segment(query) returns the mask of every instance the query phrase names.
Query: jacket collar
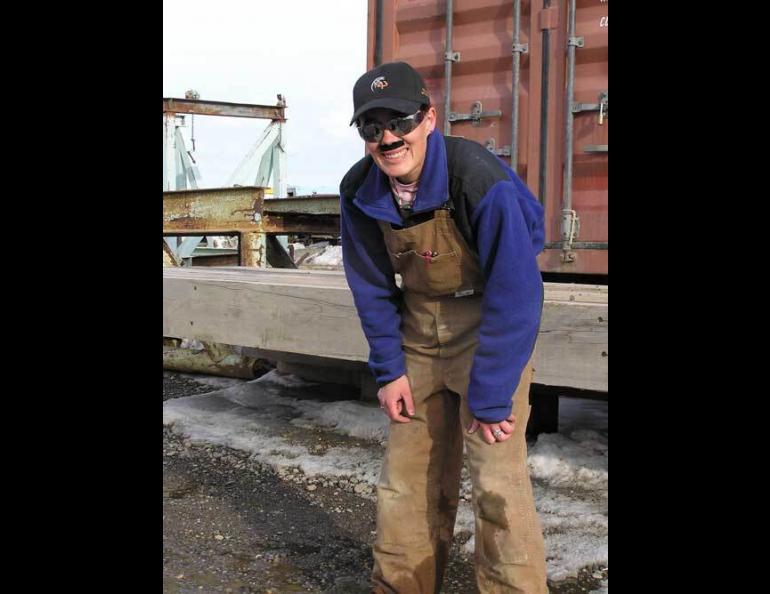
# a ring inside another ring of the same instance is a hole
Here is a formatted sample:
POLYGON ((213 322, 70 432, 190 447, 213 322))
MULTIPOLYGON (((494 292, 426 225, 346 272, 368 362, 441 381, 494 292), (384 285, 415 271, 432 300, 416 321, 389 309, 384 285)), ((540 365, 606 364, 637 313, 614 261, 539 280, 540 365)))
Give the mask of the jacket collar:
MULTIPOLYGON (((423 212, 440 208, 448 199, 448 174, 445 142, 440 132, 436 129, 428 136, 426 154, 420 177, 414 204, 414 213, 423 212)), ((393 199, 387 176, 373 163, 363 183, 357 191, 354 201, 361 209, 375 218, 389 221, 400 225, 402 221, 393 199)))

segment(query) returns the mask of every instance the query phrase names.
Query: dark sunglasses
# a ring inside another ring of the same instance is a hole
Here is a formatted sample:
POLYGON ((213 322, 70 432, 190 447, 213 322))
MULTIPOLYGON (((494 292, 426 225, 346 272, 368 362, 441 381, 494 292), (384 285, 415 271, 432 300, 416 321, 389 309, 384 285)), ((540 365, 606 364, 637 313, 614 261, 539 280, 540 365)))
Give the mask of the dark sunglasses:
POLYGON ((388 130, 396 136, 400 138, 412 132, 423 120, 426 114, 421 110, 414 114, 407 116, 398 118, 394 118, 384 123, 376 122, 370 122, 357 127, 359 134, 364 141, 368 142, 381 142, 386 128, 388 130))

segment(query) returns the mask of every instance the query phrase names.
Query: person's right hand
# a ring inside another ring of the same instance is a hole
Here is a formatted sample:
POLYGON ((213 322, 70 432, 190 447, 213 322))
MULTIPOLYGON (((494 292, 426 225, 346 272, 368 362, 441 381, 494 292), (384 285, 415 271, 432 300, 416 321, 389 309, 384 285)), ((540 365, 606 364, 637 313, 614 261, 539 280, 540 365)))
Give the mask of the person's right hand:
POLYGON ((414 403, 408 379, 406 375, 402 376, 380 388, 377 395, 380 402, 380 406, 392 421, 403 423, 407 423, 411 420, 403 415, 404 411, 408 416, 413 416, 415 413, 414 403))

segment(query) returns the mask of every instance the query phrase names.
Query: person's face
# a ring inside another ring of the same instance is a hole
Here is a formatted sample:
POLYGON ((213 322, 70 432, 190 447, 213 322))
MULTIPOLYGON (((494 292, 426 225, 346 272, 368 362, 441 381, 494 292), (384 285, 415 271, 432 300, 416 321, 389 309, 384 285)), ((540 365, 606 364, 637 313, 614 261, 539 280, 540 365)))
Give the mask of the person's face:
POLYGON ((436 113, 435 108, 431 107, 424 115, 422 122, 413 130, 402 137, 396 135, 384 126, 390 120, 412 114, 404 114, 387 109, 375 109, 365 112, 358 124, 374 122, 381 123, 385 129, 380 142, 365 142, 367 153, 371 154, 377 166, 388 176, 395 177, 402 183, 411 183, 418 180, 423 167, 427 148, 427 136, 435 129, 436 113))

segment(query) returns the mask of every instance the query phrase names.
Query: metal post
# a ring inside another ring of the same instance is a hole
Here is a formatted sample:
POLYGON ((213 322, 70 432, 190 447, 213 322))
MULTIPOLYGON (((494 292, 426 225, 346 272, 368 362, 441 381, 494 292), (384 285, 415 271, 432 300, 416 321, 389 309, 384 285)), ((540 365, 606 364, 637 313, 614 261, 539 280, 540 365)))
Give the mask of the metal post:
POLYGON ((574 261, 574 255, 570 256, 573 240, 576 236, 579 223, 576 213, 572 208, 572 194, 574 127, 574 115, 572 110, 574 97, 575 59, 576 46, 582 45, 582 39, 576 38, 576 0, 570 0, 568 8, 568 16, 567 69, 565 135, 563 181, 563 191, 561 233, 563 256, 566 262, 574 261))
POLYGON ((267 261, 267 247, 266 234, 259 232, 240 232, 239 238, 240 266, 265 268, 267 261))
POLYGON ((274 174, 274 187, 275 197, 280 198, 287 198, 287 162, 286 139, 286 127, 282 121, 277 122, 278 130, 278 140, 275 147, 276 153, 276 164, 274 174))
POLYGON ((163 191, 175 190, 175 182, 176 176, 175 165, 176 161, 175 148, 175 131, 176 129, 174 113, 163 113, 163 120, 164 131, 163 142, 163 191))
POLYGON ((375 38, 374 61, 374 66, 376 67, 382 64, 382 48, 383 26, 383 0, 376 0, 376 9, 375 38))
POLYGON ((520 64, 521 54, 527 51, 526 46, 522 46, 520 42, 520 22, 521 0, 514 0, 513 13, 513 37, 512 52, 513 56, 512 73, 512 128, 511 151, 511 168, 516 172, 518 160, 518 125, 520 76, 520 64))
POLYGON ((450 125, 449 116, 451 108, 451 88, 452 64, 454 57, 452 46, 453 10, 453 0, 447 0, 446 7, 446 28, 445 65, 445 91, 444 114, 444 135, 450 135, 450 125))
MULTIPOLYGON (((163 116, 163 191, 176 190, 176 152, 175 145, 176 115, 173 113, 164 113, 163 116)), ((168 247, 173 255, 175 254, 179 243, 177 237, 165 237, 164 242, 168 247)), ((181 262, 176 261, 177 265, 181 265, 181 262)))
MULTIPOLYGON (((550 30, 546 28, 543 32, 542 62, 541 77, 540 136, 540 160, 539 173, 538 196, 540 203, 545 205, 547 175, 548 117, 548 105, 550 66, 550 30)), ((550 8, 551 0, 543 0, 543 10, 550 8)))
MULTIPOLYGON (((278 121, 278 140, 274 149, 276 152, 276 167, 274 173, 274 190, 277 198, 287 198, 287 163, 286 138, 285 134, 286 128, 283 121, 278 121)), ((278 242, 283 248, 288 255, 288 235, 281 235, 276 238, 278 242)), ((294 261, 288 258, 292 265, 294 261)), ((265 252, 266 256, 267 259, 267 252, 265 252)))

